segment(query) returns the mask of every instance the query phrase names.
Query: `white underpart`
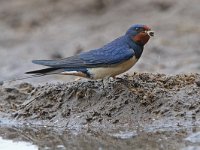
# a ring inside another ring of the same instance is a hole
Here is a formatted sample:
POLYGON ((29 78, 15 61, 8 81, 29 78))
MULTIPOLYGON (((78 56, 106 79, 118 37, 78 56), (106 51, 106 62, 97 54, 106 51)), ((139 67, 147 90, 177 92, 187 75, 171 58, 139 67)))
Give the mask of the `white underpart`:
MULTIPOLYGON (((91 76, 92 79, 101 79, 107 77, 113 77, 120 74, 125 72, 131 68, 137 61, 136 57, 135 56, 130 59, 122 63, 116 64, 117 65, 112 65, 109 67, 101 67, 93 68, 89 68, 88 71, 91 76)), ((87 77, 84 74, 84 73, 76 71, 63 71, 65 72, 61 72, 61 74, 66 75, 74 75, 78 76, 87 77)))
POLYGON ((104 67, 92 68, 88 69, 88 72, 92 75, 90 76, 94 79, 100 79, 106 77, 113 77, 124 72, 128 70, 136 63, 138 59, 137 60, 135 56, 130 59, 122 63, 117 64, 113 66, 113 65, 109 67, 104 67))
POLYGON ((66 73, 75 74, 79 72, 76 71, 63 71, 65 72, 61 72, 61 74, 68 74, 66 73))
POLYGON ((87 75, 79 71, 65 71, 60 73, 63 75, 73 75, 77 76, 86 77, 87 75))

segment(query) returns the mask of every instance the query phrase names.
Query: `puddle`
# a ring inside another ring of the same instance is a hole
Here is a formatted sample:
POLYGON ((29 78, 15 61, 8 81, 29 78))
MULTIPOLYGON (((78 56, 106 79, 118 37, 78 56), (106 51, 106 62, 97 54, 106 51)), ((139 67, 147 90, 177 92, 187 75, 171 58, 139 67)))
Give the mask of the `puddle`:
POLYGON ((31 150, 38 150, 38 147, 37 146, 32 144, 28 142, 23 142, 15 141, 4 139, 3 140, 1 136, 0 138, 0 144, 1 142, 0 147, 0 149, 3 150, 13 150, 11 149, 20 150, 28 150, 26 149, 31 150))
POLYGON ((2 107, 0 115, 0 137, 4 144, 2 149, 11 149, 19 147, 20 150, 26 146, 30 146, 24 149, 49 149, 60 150, 67 149, 74 150, 78 149, 85 150, 107 150, 124 149, 128 150, 137 149, 146 149, 153 150, 158 149, 162 150, 167 149, 174 149, 179 150, 186 149, 198 149, 198 145, 200 141, 199 114, 200 114, 199 99, 200 91, 195 82, 199 75, 185 75, 169 76, 158 74, 147 74, 143 73, 132 76, 124 76, 123 80, 106 81, 102 89, 102 81, 76 82, 61 84, 47 84, 43 86, 34 87, 30 84, 24 83, 12 88, 2 87, 0 91, 0 103, 2 107), (35 90, 28 92, 30 88, 35 90))
POLYGON ((185 140, 189 141, 193 143, 200 143, 200 132, 196 132, 198 133, 194 133, 187 137, 185 140))
MULTIPOLYGON (((20 150, 29 150, 48 149, 61 150, 68 149, 73 150, 77 149, 88 150, 98 149, 96 150, 119 149, 124 149, 128 150, 135 149, 150 149, 148 150, 161 149, 193 150, 199 149, 198 143, 193 143, 185 139, 194 135, 199 134, 200 129, 196 127, 171 131, 164 131, 144 132, 140 131, 140 132, 128 130, 126 131, 117 131, 113 134, 109 133, 93 131, 91 130, 83 133, 79 133, 65 130, 66 131, 60 131, 59 129, 42 127, 37 128, 27 127, 0 127, 0 150, 13 150, 11 149, 20 150)), ((195 139, 199 141, 198 136, 195 136, 195 139)))
POLYGON ((184 150, 200 150, 200 146, 188 146, 188 147, 181 149, 184 150))
POLYGON ((124 139, 129 139, 134 137, 138 134, 135 132, 130 131, 126 131, 124 132, 120 131, 119 133, 110 134, 111 136, 121 139, 119 138, 124 139))

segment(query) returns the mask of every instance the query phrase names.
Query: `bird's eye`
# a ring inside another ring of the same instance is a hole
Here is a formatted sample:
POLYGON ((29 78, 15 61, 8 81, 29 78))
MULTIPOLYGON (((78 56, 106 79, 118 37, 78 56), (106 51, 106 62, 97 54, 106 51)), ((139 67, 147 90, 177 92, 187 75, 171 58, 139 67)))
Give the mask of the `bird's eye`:
POLYGON ((138 31, 141 29, 138 27, 136 27, 135 30, 138 31))
POLYGON ((137 27, 136 26, 135 31, 140 32, 146 31, 145 30, 145 29, 141 27, 137 27))

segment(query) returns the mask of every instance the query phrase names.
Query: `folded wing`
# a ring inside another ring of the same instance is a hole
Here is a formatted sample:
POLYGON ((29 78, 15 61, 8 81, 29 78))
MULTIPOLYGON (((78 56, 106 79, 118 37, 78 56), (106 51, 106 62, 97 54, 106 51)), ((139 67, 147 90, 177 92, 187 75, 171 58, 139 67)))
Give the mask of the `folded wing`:
POLYGON ((99 49, 97 49, 87 52, 81 53, 81 54, 70 57, 64 59, 54 60, 33 60, 33 63, 47 66, 57 68, 79 68, 83 67, 83 68, 101 67, 113 65, 127 60, 129 59, 135 55, 134 50, 129 47, 128 45, 123 42, 123 39, 118 39, 110 43, 99 49))
POLYGON ((119 57, 119 55, 115 54, 117 55, 107 54, 108 55, 102 54, 94 54, 96 53, 91 54, 87 54, 79 55, 71 57, 65 58, 66 59, 52 60, 34 60, 32 61, 33 63, 42 65, 51 67, 60 68, 73 68, 88 67, 92 67, 97 66, 95 67, 101 66, 99 67, 107 66, 119 63, 129 59, 133 56, 134 53, 131 51, 128 52, 130 53, 123 54, 123 55, 119 57))

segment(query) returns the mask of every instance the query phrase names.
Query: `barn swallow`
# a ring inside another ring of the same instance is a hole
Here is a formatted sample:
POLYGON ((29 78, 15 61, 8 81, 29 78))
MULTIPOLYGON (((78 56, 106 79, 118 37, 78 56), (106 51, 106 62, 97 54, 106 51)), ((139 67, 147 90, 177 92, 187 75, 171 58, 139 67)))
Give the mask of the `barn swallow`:
POLYGON ((91 50, 91 51, 81 53, 77 55, 62 59, 54 60, 33 60, 32 63, 42 65, 49 67, 40 70, 30 71, 25 74, 47 75, 52 74, 73 75, 93 79, 101 79, 105 77, 114 77, 130 69, 138 60, 140 58, 144 48, 144 45, 149 41, 150 37, 154 36, 154 32, 146 25, 137 24, 130 27, 124 35, 107 44, 100 48, 91 50))

